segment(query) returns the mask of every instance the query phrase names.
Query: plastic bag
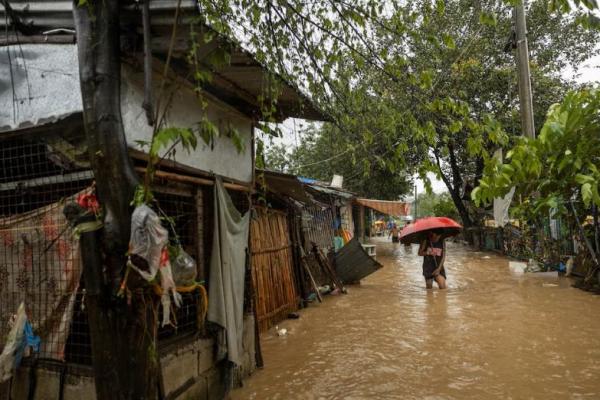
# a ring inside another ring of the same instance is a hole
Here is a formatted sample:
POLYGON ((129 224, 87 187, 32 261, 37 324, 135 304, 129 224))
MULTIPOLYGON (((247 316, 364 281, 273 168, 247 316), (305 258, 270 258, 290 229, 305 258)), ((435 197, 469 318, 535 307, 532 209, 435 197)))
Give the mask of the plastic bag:
POLYGON ((143 278, 149 281, 153 280, 157 273, 160 267, 161 257, 162 252, 168 242, 168 231, 161 225, 160 218, 152 209, 145 205, 137 206, 132 215, 130 243, 129 246, 129 253, 137 255, 148 261, 149 271, 144 271, 134 266, 143 278))
POLYGON ((197 268, 195 260, 186 252, 180 247, 177 255, 172 263, 172 270, 173 276, 176 286, 190 286, 194 284, 197 274, 197 268))
POLYGON ((129 249, 130 254, 142 257, 148 264, 148 271, 142 270, 131 262, 129 262, 130 267, 139 273, 142 277, 148 281, 152 281, 160 269, 160 281, 163 292, 161 300, 163 316, 161 325, 163 326, 169 323, 170 310, 170 295, 172 295, 176 306, 180 306, 181 302, 181 295, 176 292, 174 280, 166 246, 168 243, 168 231, 162 225, 159 217, 151 208, 145 205, 137 206, 132 215, 131 230, 129 249))
POLYGON ((28 346, 32 347, 34 352, 39 352, 40 338, 33 334, 33 330, 27 319, 24 302, 19 307, 2 353, 0 355, 0 382, 4 382, 11 378, 13 371, 19 366, 25 350, 28 346))

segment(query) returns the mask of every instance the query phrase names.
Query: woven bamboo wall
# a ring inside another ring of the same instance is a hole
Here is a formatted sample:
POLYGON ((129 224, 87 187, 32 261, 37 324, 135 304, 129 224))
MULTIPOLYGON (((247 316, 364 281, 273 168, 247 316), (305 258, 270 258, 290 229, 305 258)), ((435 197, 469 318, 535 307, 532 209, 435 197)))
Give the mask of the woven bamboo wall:
POLYGON ((293 263, 292 244, 288 227, 287 214, 279 211, 262 208, 256 208, 256 218, 252 219, 251 228, 252 276, 256 298, 256 309, 259 326, 261 333, 286 317, 288 313, 298 309, 298 294, 295 285, 293 263))

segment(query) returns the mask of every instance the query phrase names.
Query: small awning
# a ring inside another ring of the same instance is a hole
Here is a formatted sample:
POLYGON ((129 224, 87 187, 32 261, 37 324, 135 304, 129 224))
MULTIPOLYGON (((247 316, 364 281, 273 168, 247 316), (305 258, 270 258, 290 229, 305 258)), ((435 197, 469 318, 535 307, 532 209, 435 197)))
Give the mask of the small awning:
POLYGON ((312 204, 313 202, 309 195, 305 192, 304 187, 300 181, 295 176, 283 173, 264 170, 258 170, 257 175, 263 174, 267 190, 289 197, 305 204, 312 204))
POLYGON ((371 199, 357 198, 356 203, 373 209, 382 213, 393 216, 405 216, 410 215, 410 203, 396 201, 376 200, 371 199))

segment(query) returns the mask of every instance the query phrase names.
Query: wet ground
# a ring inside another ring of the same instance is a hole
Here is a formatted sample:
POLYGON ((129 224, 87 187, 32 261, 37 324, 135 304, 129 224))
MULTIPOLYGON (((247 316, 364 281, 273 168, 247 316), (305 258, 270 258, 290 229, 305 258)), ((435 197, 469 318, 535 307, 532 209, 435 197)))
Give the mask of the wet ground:
POLYGON ((278 326, 288 330, 287 336, 277 337, 271 331, 262 336, 264 367, 247 380, 244 387, 233 392, 232 399, 558 399, 600 398, 600 297, 572 288, 567 278, 547 277, 534 274, 514 275, 508 270, 508 259, 490 253, 474 252, 463 246, 450 244, 447 257, 448 291, 426 290, 421 273, 421 259, 416 255, 417 249, 389 243, 377 243, 378 259, 385 267, 363 281, 361 285, 350 287, 349 295, 327 296, 325 303, 300 311, 301 319, 285 321, 278 326))

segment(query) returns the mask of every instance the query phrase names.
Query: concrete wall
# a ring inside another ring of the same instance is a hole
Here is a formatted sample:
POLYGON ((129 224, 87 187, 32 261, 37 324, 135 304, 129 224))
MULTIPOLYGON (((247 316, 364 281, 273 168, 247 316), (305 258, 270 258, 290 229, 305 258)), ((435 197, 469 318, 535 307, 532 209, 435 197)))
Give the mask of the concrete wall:
MULTIPOLYGON (((252 123, 251 119, 227 105, 216 100, 209 100, 205 109, 202 107, 194 92, 187 86, 180 85, 174 88, 166 88, 163 93, 163 104, 173 91, 172 105, 166 117, 166 126, 186 128, 194 128, 204 116, 219 129, 221 136, 215 139, 214 143, 210 146, 200 139, 195 152, 189 153, 179 146, 174 157, 175 161, 201 170, 210 172, 245 182, 252 182, 252 123), (244 151, 240 153, 230 138, 224 136, 229 128, 235 128, 241 137, 243 143, 244 151)), ((122 73, 121 108, 127 140, 130 147, 143 150, 136 141, 151 141, 153 128, 147 124, 145 113, 142 108, 144 94, 143 73, 134 71, 131 67, 124 66, 122 73)), ((158 98, 161 77, 155 74, 153 78, 154 84, 154 95, 158 98)))
MULTIPOLYGON (((214 359, 214 341, 210 339, 200 339, 165 355, 161 359, 162 375, 166 399, 212 400, 223 398, 225 391, 224 372, 216 363, 214 359)), ((243 345, 244 351, 243 365, 234 372, 234 383, 240 384, 241 380, 250 375, 255 369, 255 335, 254 320, 252 316, 246 316, 244 320, 243 345)), ((65 377, 63 392, 63 400, 96 400, 94 381, 92 377, 75 375, 68 373, 65 377)), ((60 384, 60 371, 47 369, 40 367, 35 370, 36 387, 34 400, 54 400, 59 398, 60 384)), ((12 394, 13 399, 28 399, 30 373, 29 368, 20 368, 13 377, 12 394)))

